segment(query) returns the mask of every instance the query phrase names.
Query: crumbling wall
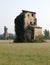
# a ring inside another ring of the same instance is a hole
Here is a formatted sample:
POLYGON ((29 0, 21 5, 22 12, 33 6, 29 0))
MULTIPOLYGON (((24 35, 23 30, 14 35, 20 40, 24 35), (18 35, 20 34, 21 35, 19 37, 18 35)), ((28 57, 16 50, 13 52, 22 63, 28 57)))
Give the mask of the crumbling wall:
POLYGON ((35 29, 34 27, 34 39, 36 39, 36 37, 41 36, 42 36, 42 28, 40 27, 41 28, 36 27, 35 29))
POLYGON ((37 20, 35 14, 28 12, 26 13, 25 14, 24 23, 25 23, 24 27, 27 28, 27 26, 31 24, 32 25, 37 25, 37 21, 35 20, 37 20))

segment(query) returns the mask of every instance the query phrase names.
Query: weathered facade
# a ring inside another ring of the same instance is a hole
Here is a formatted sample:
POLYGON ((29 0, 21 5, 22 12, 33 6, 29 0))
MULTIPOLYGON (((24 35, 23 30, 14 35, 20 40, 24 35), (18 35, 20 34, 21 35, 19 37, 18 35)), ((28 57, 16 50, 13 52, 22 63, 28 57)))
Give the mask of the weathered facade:
POLYGON ((16 36, 18 39, 19 42, 21 39, 21 42, 24 41, 24 37, 26 37, 31 40, 32 40, 36 39, 37 36, 41 36, 42 34, 42 28, 38 26, 37 27, 37 23, 36 12, 26 11, 27 10, 22 10, 22 13, 18 16, 15 18, 15 30, 16 36))

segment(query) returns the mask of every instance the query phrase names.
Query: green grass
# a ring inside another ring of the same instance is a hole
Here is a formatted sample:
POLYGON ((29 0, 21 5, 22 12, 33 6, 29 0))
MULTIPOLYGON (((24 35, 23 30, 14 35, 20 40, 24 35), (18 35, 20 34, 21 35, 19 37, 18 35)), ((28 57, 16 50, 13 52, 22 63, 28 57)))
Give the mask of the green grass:
POLYGON ((50 65, 50 42, 46 43, 23 43, 15 44, 17 43, 12 43, 12 41, 0 41, 0 65, 50 65))

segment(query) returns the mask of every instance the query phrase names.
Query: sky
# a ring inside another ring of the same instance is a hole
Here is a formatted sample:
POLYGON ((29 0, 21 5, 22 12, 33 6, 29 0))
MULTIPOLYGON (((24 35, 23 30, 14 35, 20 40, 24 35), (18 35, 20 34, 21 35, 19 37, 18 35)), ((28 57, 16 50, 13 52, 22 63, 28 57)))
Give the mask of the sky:
POLYGON ((50 30, 50 0, 0 0, 0 33, 1 35, 4 31, 4 26, 7 26, 8 30, 8 33, 15 33, 14 30, 14 21, 15 17, 19 15, 22 11, 23 10, 27 10, 31 11, 36 12, 37 24, 37 25, 42 27, 42 31, 43 30, 45 29, 50 30))

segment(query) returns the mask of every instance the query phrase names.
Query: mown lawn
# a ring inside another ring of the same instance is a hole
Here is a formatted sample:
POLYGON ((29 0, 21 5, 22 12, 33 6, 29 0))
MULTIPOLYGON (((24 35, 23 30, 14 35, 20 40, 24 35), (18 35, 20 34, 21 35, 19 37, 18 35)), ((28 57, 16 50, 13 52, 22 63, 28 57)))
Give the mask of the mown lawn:
POLYGON ((46 43, 17 43, 19 44, 14 43, 11 41, 0 41, 0 65, 50 65, 50 42, 46 43))

